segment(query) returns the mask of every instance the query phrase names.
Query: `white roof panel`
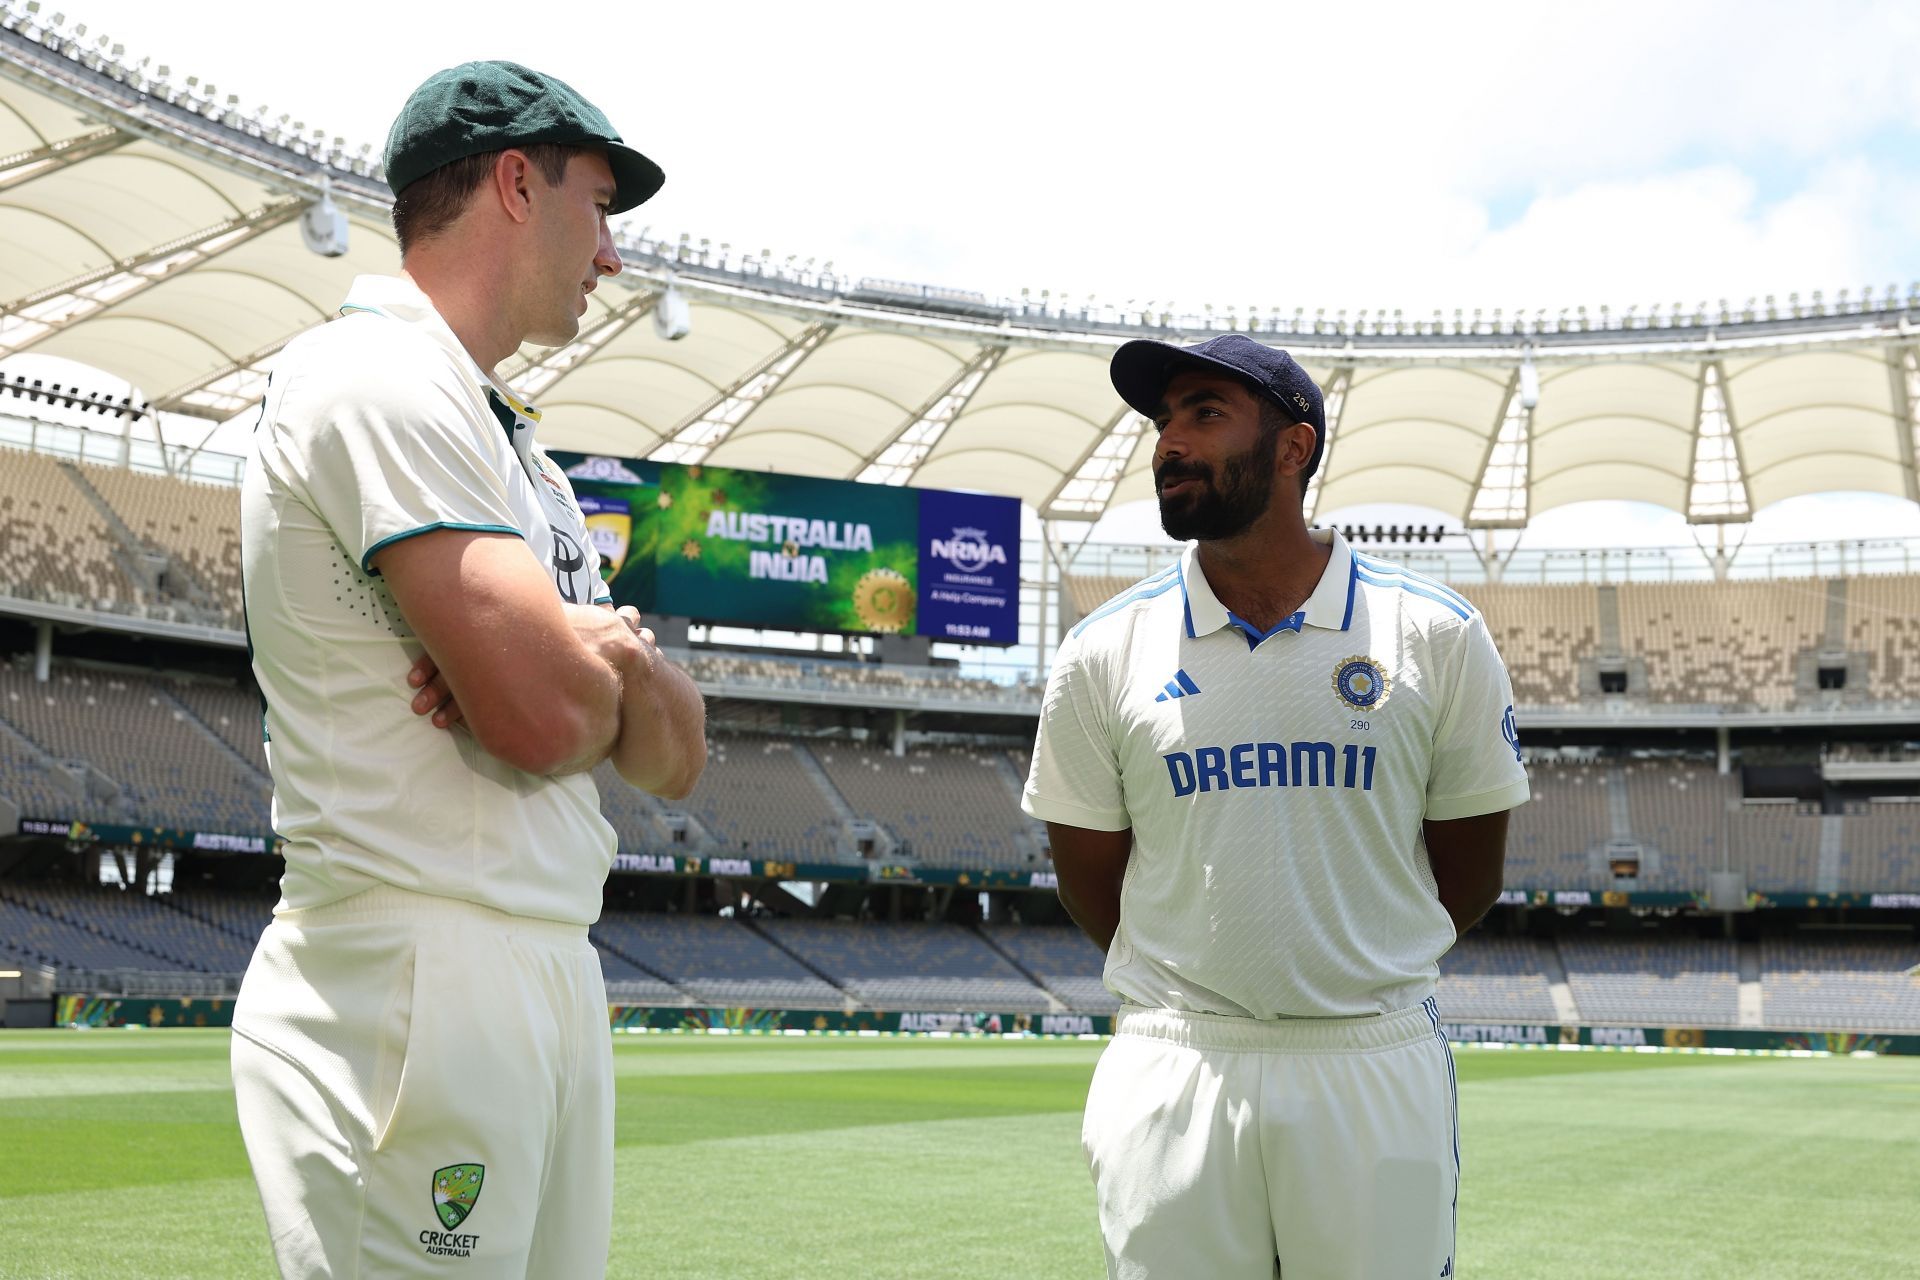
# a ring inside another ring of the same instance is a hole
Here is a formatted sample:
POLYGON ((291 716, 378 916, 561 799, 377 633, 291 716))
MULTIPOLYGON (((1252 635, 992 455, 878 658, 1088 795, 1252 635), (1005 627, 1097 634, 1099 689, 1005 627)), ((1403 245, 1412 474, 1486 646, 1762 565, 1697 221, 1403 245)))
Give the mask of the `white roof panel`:
MULTIPOLYGON (((1210 319, 995 302, 962 289, 858 289, 855 282, 623 236, 627 270, 592 295, 581 338, 558 352, 529 349, 502 371, 524 382, 547 415, 542 435, 550 446, 644 456, 733 391, 726 421, 698 431, 713 463, 825 476, 855 475, 988 348, 1005 348, 956 417, 901 465, 911 482, 1079 504, 1043 514, 1088 518, 1101 507, 1151 497, 1152 435, 1104 437, 1135 430, 1107 379, 1112 348, 1134 336, 1191 344, 1220 332, 1210 319), (690 303, 691 333, 663 340, 644 312, 670 284, 690 303)), ((80 360, 155 396, 212 383, 181 409, 210 416, 243 412, 259 393, 272 351, 333 313, 355 274, 395 270, 387 193, 375 167, 237 116, 180 89, 152 83, 142 69, 50 50, 18 10, 0 27, 0 158, 15 156, 13 176, 0 164, 0 359, 24 349, 80 360), (286 215, 317 198, 322 177, 353 222, 345 255, 318 257, 286 215), (38 168, 18 157, 80 138, 91 140, 38 168), (249 220, 232 239, 209 239, 211 227, 249 220), (140 137, 111 147, 113 129, 140 137)), ((1521 323, 1360 321, 1262 322, 1258 338, 1288 349, 1323 386, 1350 373, 1318 509, 1401 501, 1468 516, 1522 362, 1536 363, 1541 391, 1526 440, 1530 511, 1599 498, 1635 498, 1686 510, 1705 371, 1718 362, 1752 506, 1834 488, 1916 493, 1904 370, 1920 312, 1920 293, 1860 305, 1771 306, 1665 319, 1537 315, 1521 323)))

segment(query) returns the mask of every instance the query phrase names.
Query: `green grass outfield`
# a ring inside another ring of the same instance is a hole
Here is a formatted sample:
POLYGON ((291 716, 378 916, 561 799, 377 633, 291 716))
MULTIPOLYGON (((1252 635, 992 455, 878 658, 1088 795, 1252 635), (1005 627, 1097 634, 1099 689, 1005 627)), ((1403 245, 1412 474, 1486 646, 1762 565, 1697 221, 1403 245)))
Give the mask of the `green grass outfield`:
MULTIPOLYGON (((885 1277, 1101 1277, 1091 1191, 1078 1143, 1079 1110, 1100 1044, 1070 1041, 623 1036, 616 1040, 619 1104, 613 1276, 689 1280, 885 1277)), ((1458 1274, 1467 1280, 1537 1277, 1858 1277, 1920 1274, 1913 1199, 1920 1180, 1920 1059, 1805 1059, 1467 1050, 1458 1054, 1466 1159, 1458 1274)), ((0 1277, 269 1277, 265 1229, 246 1166, 227 1078, 225 1031, 0 1032, 0 1277)))

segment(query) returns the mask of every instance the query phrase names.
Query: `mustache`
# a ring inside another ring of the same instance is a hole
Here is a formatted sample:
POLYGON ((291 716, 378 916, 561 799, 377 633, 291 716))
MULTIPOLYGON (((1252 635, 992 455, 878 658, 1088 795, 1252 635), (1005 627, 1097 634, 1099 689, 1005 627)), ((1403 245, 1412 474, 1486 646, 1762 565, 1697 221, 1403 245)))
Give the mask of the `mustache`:
POLYGON ((1212 472, 1208 465, 1200 462, 1175 460, 1164 464, 1159 471, 1155 473, 1155 488, 1157 494, 1167 483, 1182 479, 1197 479, 1211 482, 1212 472))

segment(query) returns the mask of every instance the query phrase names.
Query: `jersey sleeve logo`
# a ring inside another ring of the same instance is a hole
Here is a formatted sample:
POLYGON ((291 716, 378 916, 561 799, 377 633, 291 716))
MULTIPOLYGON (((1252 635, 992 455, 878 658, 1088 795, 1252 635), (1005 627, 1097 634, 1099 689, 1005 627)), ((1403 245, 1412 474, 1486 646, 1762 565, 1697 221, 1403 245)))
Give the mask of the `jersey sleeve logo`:
POLYGON ((1501 732, 1507 744, 1513 751, 1517 762, 1524 762, 1522 752, 1518 738, 1517 724, 1513 705, 1508 705, 1505 709, 1501 724, 1501 732))
POLYGON ((1344 659, 1336 666, 1333 677, 1333 689, 1344 705, 1356 710, 1371 711, 1383 705, 1390 693, 1392 684, 1381 663, 1367 656, 1351 656, 1344 659))

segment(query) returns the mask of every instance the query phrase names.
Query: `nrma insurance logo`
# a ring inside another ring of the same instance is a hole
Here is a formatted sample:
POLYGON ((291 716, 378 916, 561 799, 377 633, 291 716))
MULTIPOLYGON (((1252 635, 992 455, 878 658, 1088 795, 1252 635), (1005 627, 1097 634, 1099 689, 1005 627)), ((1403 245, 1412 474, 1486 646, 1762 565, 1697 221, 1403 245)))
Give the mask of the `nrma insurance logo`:
POLYGON ((986 531, 979 528, 956 526, 950 539, 931 539, 929 550, 933 558, 946 560, 962 572, 978 573, 995 564, 1005 565, 1009 562, 1004 546, 991 541, 986 531))

